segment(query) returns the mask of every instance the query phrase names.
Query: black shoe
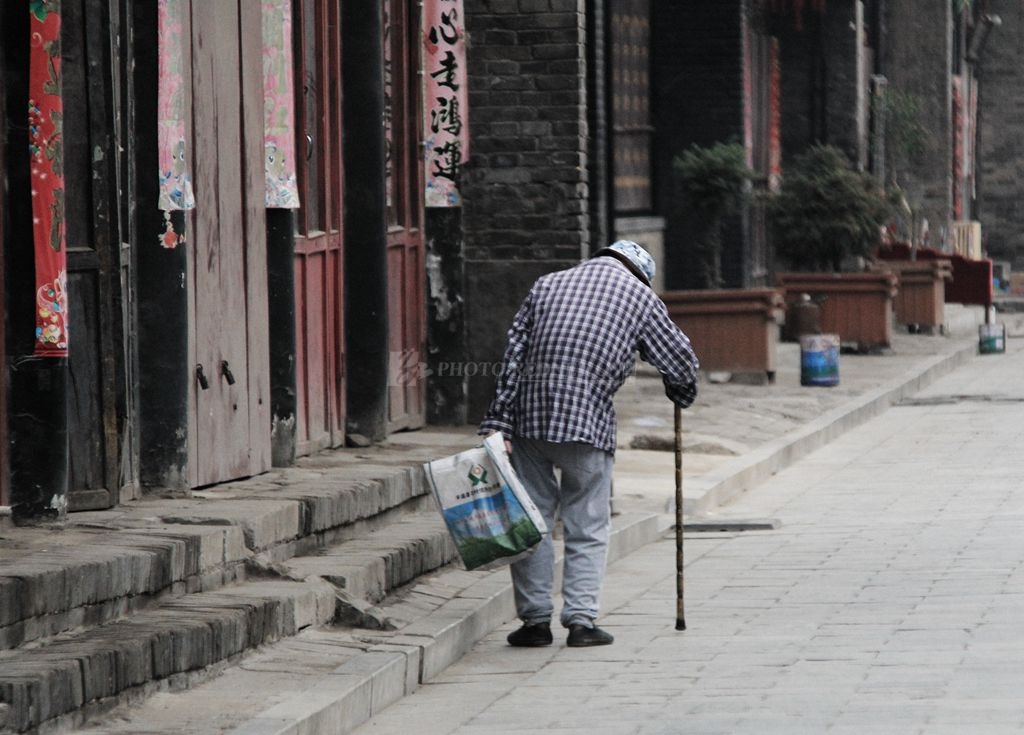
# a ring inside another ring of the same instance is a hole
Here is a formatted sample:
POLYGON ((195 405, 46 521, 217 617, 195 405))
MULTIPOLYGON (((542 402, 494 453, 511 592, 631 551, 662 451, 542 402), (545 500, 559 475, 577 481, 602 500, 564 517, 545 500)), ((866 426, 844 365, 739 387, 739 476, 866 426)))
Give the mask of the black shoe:
POLYGON ((539 623, 531 624, 527 623, 507 636, 507 641, 509 645, 516 647, 539 647, 551 645, 553 641, 553 637, 549 623, 539 623))
POLYGON ((574 624, 569 626, 569 632, 567 640, 567 646, 572 647, 583 647, 607 645, 613 643, 614 637, 605 631, 597 627, 589 627, 579 624, 574 624))

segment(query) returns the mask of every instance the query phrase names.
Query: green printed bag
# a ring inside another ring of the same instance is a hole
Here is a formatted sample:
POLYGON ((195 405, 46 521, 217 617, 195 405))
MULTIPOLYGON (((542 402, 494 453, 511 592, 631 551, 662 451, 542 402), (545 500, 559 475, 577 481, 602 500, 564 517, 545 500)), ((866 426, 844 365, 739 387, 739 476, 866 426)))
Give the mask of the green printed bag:
POLYGON ((494 568, 511 562, 532 552, 547 531, 545 522, 511 466, 502 435, 496 433, 487 437, 481 446, 424 464, 433 494, 463 563, 468 570, 494 568))

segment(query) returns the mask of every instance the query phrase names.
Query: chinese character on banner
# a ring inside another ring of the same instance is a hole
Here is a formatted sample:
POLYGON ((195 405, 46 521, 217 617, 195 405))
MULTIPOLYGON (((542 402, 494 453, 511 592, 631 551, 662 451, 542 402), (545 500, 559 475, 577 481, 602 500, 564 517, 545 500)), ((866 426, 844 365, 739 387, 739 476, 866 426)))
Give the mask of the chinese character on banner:
POLYGON ((30 57, 28 113, 36 298, 35 354, 41 356, 66 357, 68 352, 63 155, 63 114, 61 76, 60 34, 61 24, 60 3, 56 0, 32 2, 30 8, 30 57))
POLYGON ((423 7, 424 29, 424 86, 425 206, 430 207, 452 207, 461 205, 461 198, 458 188, 460 166, 468 157, 468 88, 462 0, 424 0, 423 7))

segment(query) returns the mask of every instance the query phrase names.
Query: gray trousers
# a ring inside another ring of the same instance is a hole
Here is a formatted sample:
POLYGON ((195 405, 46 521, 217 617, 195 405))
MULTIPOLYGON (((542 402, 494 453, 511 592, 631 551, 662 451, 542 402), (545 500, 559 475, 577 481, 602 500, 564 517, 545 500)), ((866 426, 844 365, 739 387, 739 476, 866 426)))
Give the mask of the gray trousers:
POLYGON ((549 622, 553 615, 554 550, 551 535, 557 513, 563 524, 565 549, 562 586, 563 606, 560 619, 563 626, 578 623, 590 626, 598 615, 599 601, 606 565, 610 523, 610 492, 614 459, 611 453, 580 442, 558 443, 515 437, 511 457, 513 466, 547 523, 549 531, 533 554, 512 564, 511 569, 517 615, 525 623, 549 622), (561 482, 557 479, 554 470, 556 466, 561 469, 561 482))

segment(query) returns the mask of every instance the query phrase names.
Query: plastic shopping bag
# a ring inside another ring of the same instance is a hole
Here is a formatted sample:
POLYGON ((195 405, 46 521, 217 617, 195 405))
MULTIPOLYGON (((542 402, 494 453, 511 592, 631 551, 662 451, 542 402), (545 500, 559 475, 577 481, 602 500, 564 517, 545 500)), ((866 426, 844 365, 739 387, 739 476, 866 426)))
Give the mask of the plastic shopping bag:
POLYGON ((511 466, 502 435, 496 433, 487 437, 481 446, 452 456, 425 463, 424 468, 438 506, 466 569, 491 568, 509 563, 531 552, 541 540, 547 529, 542 517, 511 466))

